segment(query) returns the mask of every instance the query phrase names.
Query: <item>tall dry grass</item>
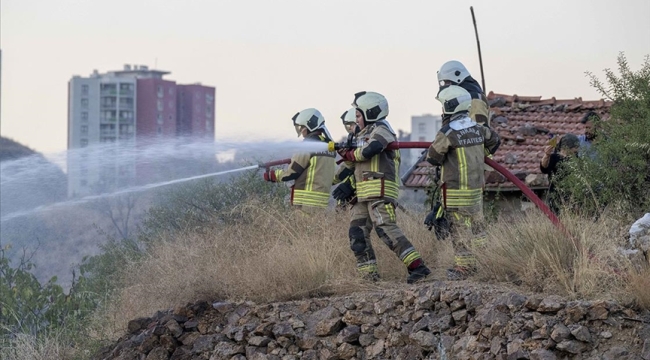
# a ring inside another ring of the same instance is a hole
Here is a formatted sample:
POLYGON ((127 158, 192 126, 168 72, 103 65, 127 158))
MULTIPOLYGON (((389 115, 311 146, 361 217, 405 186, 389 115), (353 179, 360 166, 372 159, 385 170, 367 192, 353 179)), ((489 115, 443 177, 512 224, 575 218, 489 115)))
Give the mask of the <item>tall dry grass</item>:
POLYGON ((535 291, 558 294, 573 298, 588 298, 605 297, 623 299, 627 297, 626 291, 632 269, 630 261, 620 254, 619 248, 625 244, 624 236, 625 228, 617 222, 606 218, 596 221, 566 215, 562 220, 570 236, 555 228, 539 210, 502 219, 489 227, 486 247, 476 251, 480 269, 479 278, 521 283, 535 291))
POLYGON ((66 345, 56 333, 46 337, 36 337, 29 334, 20 333, 14 335, 12 340, 5 346, 0 346, 0 359, 7 360, 41 360, 64 359, 72 359, 75 355, 75 350, 66 345))
MULTIPOLYGON (((277 210, 265 204, 249 202, 233 210, 241 213, 247 220, 239 224, 212 228, 207 231, 196 232, 189 229, 181 234, 164 234, 151 248, 145 260, 131 265, 124 269, 124 278, 128 286, 120 293, 119 300, 106 315, 119 327, 136 316, 149 316, 158 310, 202 299, 252 300, 258 302, 268 302, 347 293, 383 285, 360 281, 357 276, 355 259, 349 247, 348 232, 350 216, 348 212, 317 212, 311 215, 298 211, 277 210)), ((408 214, 398 210, 398 224, 422 254, 428 265, 436 267, 438 254, 446 248, 422 224, 423 214, 408 214)), ((373 231, 372 240, 378 259, 382 281, 406 282, 407 271, 404 266, 373 231)))

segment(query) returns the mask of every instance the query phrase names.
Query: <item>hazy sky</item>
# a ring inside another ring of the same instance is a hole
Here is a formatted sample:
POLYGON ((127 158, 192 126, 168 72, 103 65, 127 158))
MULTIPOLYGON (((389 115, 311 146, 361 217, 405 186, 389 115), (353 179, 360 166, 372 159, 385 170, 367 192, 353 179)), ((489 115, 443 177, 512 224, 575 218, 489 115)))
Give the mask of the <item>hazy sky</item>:
POLYGON ((345 133, 338 116, 349 108, 355 92, 366 90, 383 93, 391 104, 389 119, 393 127, 410 131, 410 116, 438 112, 436 70, 448 59, 463 61, 475 78, 481 79, 469 6, 474 5, 480 34, 488 92, 566 98, 598 99, 599 95, 590 87, 585 70, 601 75, 604 68, 615 68, 617 53, 624 50, 632 67, 637 70, 645 55, 650 54, 650 0, 531 1, 335 0, 153 0, 3 0, 0 5, 0 46, 2 50, 2 83, 1 134, 45 153, 64 151, 67 145, 67 83, 73 75, 87 76, 95 69, 101 72, 121 69, 124 64, 140 64, 172 72, 167 78, 182 83, 199 82, 217 87, 216 129, 218 139, 290 139, 296 137, 290 119, 297 111, 314 106, 323 112, 329 129, 337 139, 345 133))

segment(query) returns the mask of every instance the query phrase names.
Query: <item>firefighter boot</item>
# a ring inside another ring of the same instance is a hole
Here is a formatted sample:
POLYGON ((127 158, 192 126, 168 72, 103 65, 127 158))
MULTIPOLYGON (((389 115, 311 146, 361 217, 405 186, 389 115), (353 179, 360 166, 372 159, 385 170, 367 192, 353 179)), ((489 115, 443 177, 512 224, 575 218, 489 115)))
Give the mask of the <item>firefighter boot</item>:
POLYGON ((425 266, 421 259, 418 259, 413 267, 409 266, 408 271, 409 274, 407 278, 407 283, 410 284, 416 283, 431 274, 431 272, 429 268, 425 266))

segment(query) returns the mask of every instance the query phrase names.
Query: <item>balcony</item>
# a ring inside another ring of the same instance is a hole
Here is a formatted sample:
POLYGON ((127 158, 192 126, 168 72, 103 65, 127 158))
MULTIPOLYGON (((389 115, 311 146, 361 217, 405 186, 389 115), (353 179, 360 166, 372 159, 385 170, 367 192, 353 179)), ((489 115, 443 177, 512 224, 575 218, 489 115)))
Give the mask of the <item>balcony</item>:
POLYGON ((100 117, 100 122, 103 123, 116 123, 117 121, 117 117, 102 117, 101 119, 100 117))
POLYGON ((117 105, 117 103, 102 103, 100 107, 103 110, 115 110, 117 105))
POLYGON ((119 95, 122 97, 133 97, 134 93, 134 91, 130 89, 120 89, 119 95))
POLYGON ((102 90, 101 88, 100 95, 103 96, 116 96, 117 94, 118 93, 116 88, 103 88, 102 90))

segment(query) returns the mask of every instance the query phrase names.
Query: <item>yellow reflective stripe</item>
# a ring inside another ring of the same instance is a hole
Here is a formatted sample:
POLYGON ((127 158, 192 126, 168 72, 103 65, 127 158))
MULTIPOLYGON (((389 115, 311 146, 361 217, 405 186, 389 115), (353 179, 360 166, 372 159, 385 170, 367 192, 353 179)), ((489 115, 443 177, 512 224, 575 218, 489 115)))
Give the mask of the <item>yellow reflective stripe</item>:
POLYGON ((482 197, 482 189, 461 190, 451 189, 446 189, 446 196, 445 200, 447 207, 467 206, 471 206, 476 205, 481 203, 482 197))
POLYGON ((472 255, 456 255, 454 261, 455 259, 455 265, 466 267, 469 267, 475 265, 476 261, 475 257, 472 255))
POLYGON ((354 152, 354 155, 355 159, 359 160, 363 158, 362 153, 362 148, 356 148, 354 152))
POLYGON ((414 261, 421 258, 420 252, 414 251, 410 253, 403 259, 403 263, 407 265, 408 266, 414 261))
POLYGON ((281 181, 282 176, 283 172, 283 170, 281 169, 276 169, 275 172, 275 174, 277 181, 281 181))
MULTIPOLYGON (((357 183, 356 186, 357 194, 359 198, 373 197, 377 197, 381 196, 381 179, 373 179, 375 180, 362 181, 357 183)), ((399 186, 396 182, 392 181, 384 181, 384 196, 392 197, 393 198, 397 198, 399 194, 399 186)))
POLYGON ((392 204, 388 203, 389 204, 385 204, 385 206, 386 210, 389 215, 389 219, 393 222, 397 221, 396 220, 396 216, 392 204))
POLYGON ((371 171, 376 172, 380 171, 379 170, 379 157, 380 156, 376 155, 371 158, 371 171))
POLYGON ((361 265, 357 267, 357 270, 361 273, 374 273, 378 272, 378 266, 375 264, 368 264, 366 265, 361 265))
POLYGON ((310 164, 308 172, 306 181, 305 190, 310 191, 312 191, 315 177, 315 172, 317 160, 317 156, 312 156, 310 159, 310 164))
POLYGON ((326 193, 311 191, 294 189, 293 198, 293 205, 304 205, 320 207, 326 207, 328 206, 330 194, 326 193))
POLYGON ((459 184, 460 182, 459 189, 468 189, 468 175, 467 162, 465 154, 465 148, 458 148, 456 152, 457 152, 459 172, 459 184))

